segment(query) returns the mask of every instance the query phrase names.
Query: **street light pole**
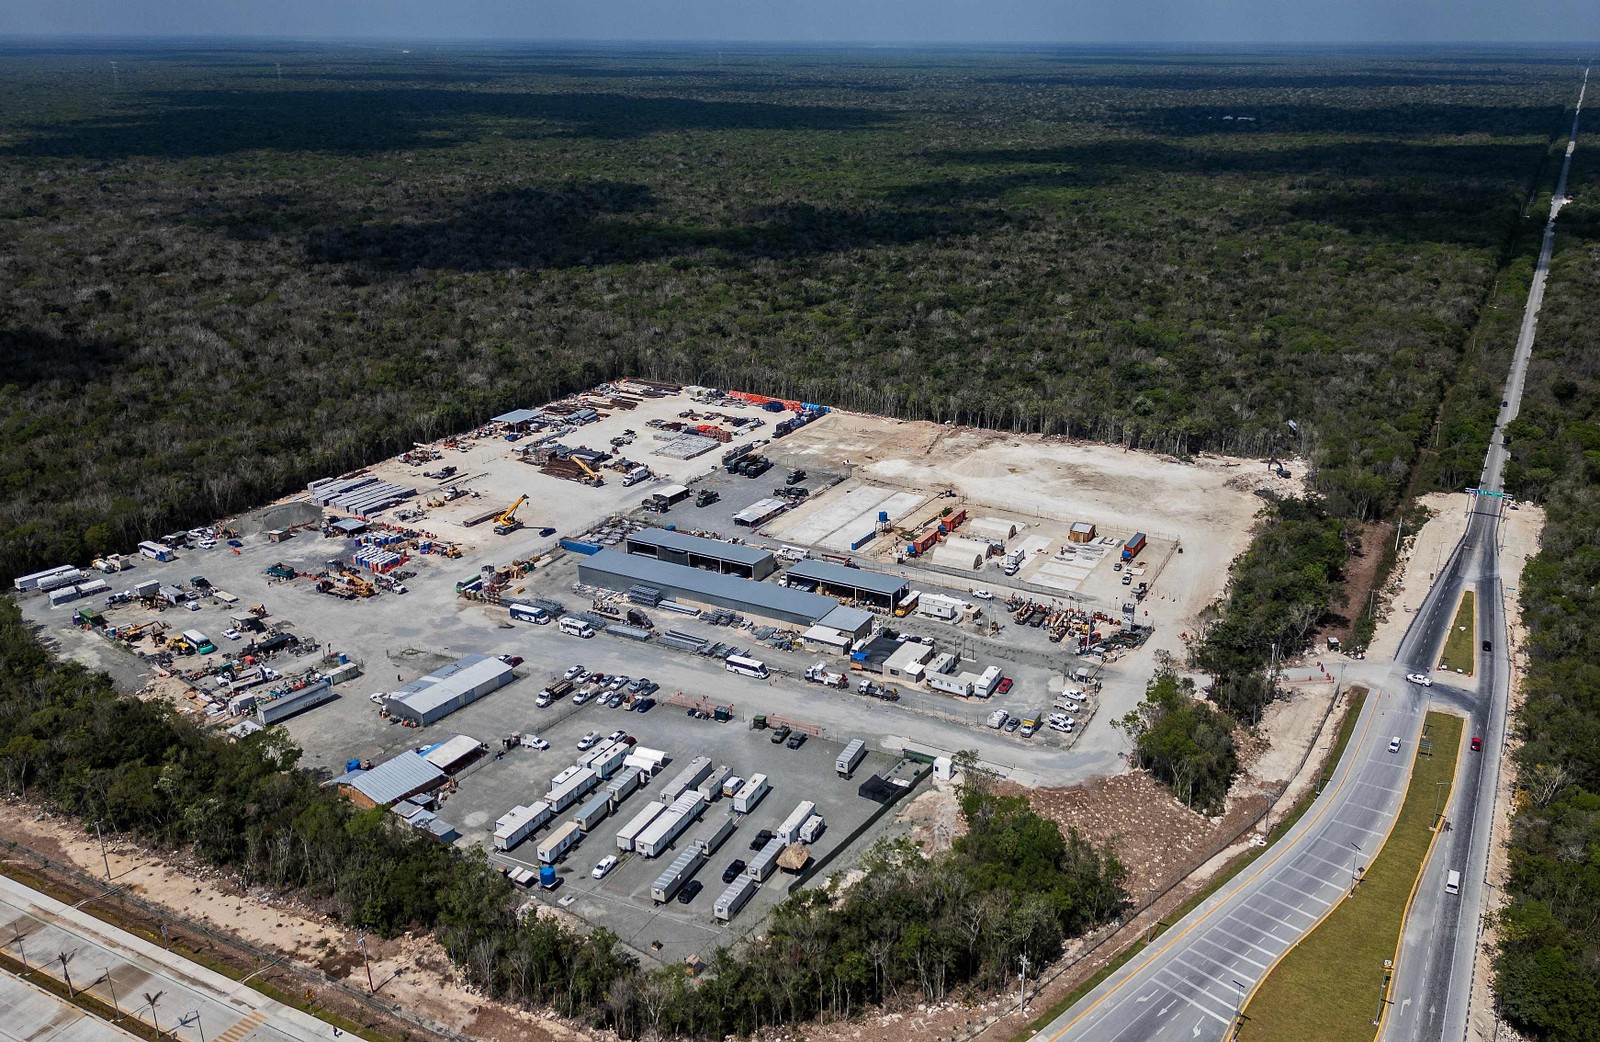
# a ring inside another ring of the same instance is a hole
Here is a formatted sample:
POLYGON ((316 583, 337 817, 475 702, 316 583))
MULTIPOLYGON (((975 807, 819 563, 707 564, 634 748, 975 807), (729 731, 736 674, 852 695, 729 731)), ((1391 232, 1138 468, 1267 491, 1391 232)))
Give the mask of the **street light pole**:
POLYGON ((1436 782, 1436 796, 1433 817, 1431 818, 1430 831, 1437 831, 1440 824, 1439 816, 1440 804, 1442 797, 1442 788, 1450 784, 1448 780, 1436 782))
POLYGON ((1362 853, 1361 848, 1354 841, 1348 841, 1353 850, 1351 861, 1351 896, 1354 895, 1356 883, 1357 883, 1356 864, 1357 855, 1362 853))
POLYGON ((1245 986, 1235 978, 1231 981, 1238 990, 1238 996, 1236 1000, 1234 1019, 1234 1032, 1239 1031, 1242 1026, 1242 1008, 1245 986))

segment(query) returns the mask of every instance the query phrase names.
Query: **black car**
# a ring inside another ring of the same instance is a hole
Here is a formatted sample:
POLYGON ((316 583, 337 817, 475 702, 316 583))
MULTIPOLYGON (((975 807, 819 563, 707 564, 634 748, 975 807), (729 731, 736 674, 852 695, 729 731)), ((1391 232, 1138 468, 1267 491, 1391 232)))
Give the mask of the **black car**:
POLYGON ((656 705, 656 700, 652 698, 646 697, 635 702, 635 711, 642 713, 647 712, 656 705))
POLYGON ((789 749, 798 749, 807 741, 807 735, 803 732, 796 731, 788 739, 786 744, 789 749))
POLYGON ((697 880, 691 880, 683 885, 677 895, 676 900, 681 904, 687 905, 704 889, 703 884, 697 880))
POLYGON ((722 880, 726 885, 731 883, 746 869, 746 862, 741 859, 735 859, 725 870, 722 876, 722 880))
POLYGON ((751 851, 760 851, 773 837, 773 832, 769 829, 762 829, 756 835, 750 846, 751 851))

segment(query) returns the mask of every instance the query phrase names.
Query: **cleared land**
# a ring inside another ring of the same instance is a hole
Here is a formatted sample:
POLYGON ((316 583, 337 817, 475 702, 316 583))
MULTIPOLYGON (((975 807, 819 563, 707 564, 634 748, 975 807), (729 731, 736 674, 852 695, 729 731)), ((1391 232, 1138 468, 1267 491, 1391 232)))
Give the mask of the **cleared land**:
POLYGON ((1476 629, 1475 592, 1469 590, 1464 593, 1453 620, 1449 634, 1441 651, 1439 667, 1442 671, 1452 672, 1470 676, 1474 674, 1478 645, 1476 629))
POLYGON ((1305 940, 1280 961, 1245 1006, 1239 1038, 1267 1042, 1296 1040, 1314 1036, 1323 1042, 1369 1042, 1375 1034, 1374 1018, 1380 1010, 1380 984, 1386 984, 1383 963, 1394 958, 1402 921, 1434 835, 1431 827, 1435 807, 1448 800, 1464 725, 1460 717, 1434 711, 1427 716, 1424 735, 1432 741, 1431 755, 1417 755, 1403 806, 1378 858, 1361 874, 1354 896, 1341 903, 1305 940))

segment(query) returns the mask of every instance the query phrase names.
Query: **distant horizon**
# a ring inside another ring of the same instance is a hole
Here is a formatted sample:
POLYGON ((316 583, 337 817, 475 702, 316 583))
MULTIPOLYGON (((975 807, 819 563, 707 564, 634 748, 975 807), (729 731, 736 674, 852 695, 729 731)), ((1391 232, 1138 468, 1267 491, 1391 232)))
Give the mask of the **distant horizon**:
POLYGON ((905 41, 738 39, 554 38, 432 37, 337 35, 294 35, 258 33, 172 34, 69 33, 44 30, 0 33, 0 47, 14 43, 157 44, 185 43, 224 44, 278 43, 335 47, 362 46, 409 49, 434 47, 647 49, 658 48, 691 50, 747 47, 768 50, 803 50, 836 49, 880 51, 931 49, 936 50, 1081 50, 1238 51, 1267 52, 1376 50, 1380 51, 1537 50, 1565 52, 1600 50, 1600 41, 1513 40, 1509 41, 1469 40, 1384 41, 1378 40, 1313 41, 1183 40, 1156 41, 992 40, 909 40, 905 41))

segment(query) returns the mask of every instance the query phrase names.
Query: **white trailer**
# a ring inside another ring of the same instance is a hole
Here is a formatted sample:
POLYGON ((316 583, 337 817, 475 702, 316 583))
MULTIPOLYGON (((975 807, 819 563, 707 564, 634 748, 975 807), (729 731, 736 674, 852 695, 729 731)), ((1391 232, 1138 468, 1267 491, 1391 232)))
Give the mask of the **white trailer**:
POLYGON ((847 745, 836 761, 836 771, 840 777, 849 778, 866 754, 866 742, 861 739, 854 739, 847 745))
POLYGON ((646 778, 655 776, 661 768, 661 764, 649 757, 631 753, 623 761, 624 767, 638 771, 646 778))
POLYGON ((580 768, 578 772, 560 784, 552 787, 545 798, 558 813, 575 803, 598 786, 600 778, 592 769, 580 768))
POLYGON ((808 818, 815 814, 815 804, 810 801, 801 801, 785 820, 775 831, 775 837, 782 840, 785 846, 795 843, 799 840, 799 831, 808 818))
POLYGON ((581 841, 583 834, 576 822, 567 822, 556 829, 541 841, 536 850, 537 859, 544 864, 552 864, 562 857, 565 853, 581 841))
POLYGON ((605 788, 614 809, 630 794, 640 787, 642 778, 639 771, 631 769, 626 769, 608 783, 605 788))
POLYGON ((697 846, 691 846, 678 855, 668 869, 660 875, 652 885, 650 891, 653 902, 659 904, 669 901, 706 861, 707 855, 697 846))
POLYGON ((595 827, 609 815, 612 809, 609 793, 601 792, 591 798, 577 811, 573 820, 583 832, 588 833, 593 831, 595 827))
POLYGON ((761 801, 764 796, 770 789, 766 774, 754 774, 733 797, 733 808, 736 814, 749 814, 761 801))
POLYGON ((704 810, 707 801, 697 791, 691 791, 681 796, 635 840, 634 850, 647 858, 655 858, 666 852, 679 835, 697 820, 704 810))
POLYGON ((704 836, 697 838, 694 842, 708 856, 713 855, 735 830, 736 821, 732 816, 720 818, 720 823, 715 826, 711 832, 704 836))
POLYGON ((627 757, 629 748, 626 743, 616 742, 606 748, 590 762, 589 767, 602 779, 608 779, 622 768, 627 757))
POLYGON ((668 761, 668 756, 664 751, 640 746, 634 746, 630 755, 641 758, 653 763, 655 770, 659 770, 668 761))
POLYGON ((58 575, 79 572, 73 565, 62 565, 54 568, 24 576, 19 577, 14 580, 14 586, 17 592, 26 592, 38 589, 41 581, 47 581, 58 575))
POLYGON ((636 838, 666 810, 666 804, 658 801, 652 801, 647 805, 617 833, 617 847, 623 851, 631 851, 635 849, 636 838))
POLYGON ((814 814, 804 822, 798 832, 798 839, 800 843, 812 844, 822 835, 826 827, 825 819, 820 815, 814 814))
POLYGON ((662 798, 671 801, 676 800, 689 789, 700 784, 712 770, 711 760, 705 756, 697 756, 671 781, 661 791, 662 798))
POLYGON ((775 836, 751 860, 745 869, 745 876, 756 882, 763 882, 771 875, 776 866, 777 859, 787 844, 775 836))
POLYGON ((731 772, 727 765, 721 765, 715 769, 703 780, 698 784, 697 789, 709 802, 713 802, 722 796, 722 784, 731 772))
POLYGON ((758 885, 755 879, 746 874, 737 877, 718 898, 714 904, 713 913, 717 921, 730 922, 757 891, 758 885))
POLYGON ((554 813, 549 804, 541 801, 527 806, 516 806, 497 821, 494 836, 495 848, 504 851, 510 850, 551 820, 554 813))

